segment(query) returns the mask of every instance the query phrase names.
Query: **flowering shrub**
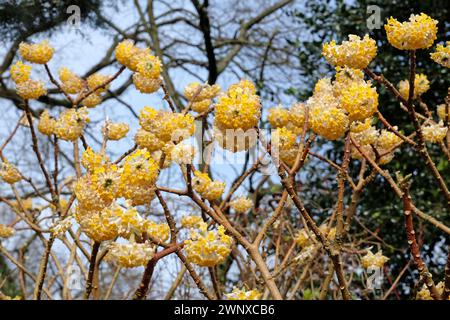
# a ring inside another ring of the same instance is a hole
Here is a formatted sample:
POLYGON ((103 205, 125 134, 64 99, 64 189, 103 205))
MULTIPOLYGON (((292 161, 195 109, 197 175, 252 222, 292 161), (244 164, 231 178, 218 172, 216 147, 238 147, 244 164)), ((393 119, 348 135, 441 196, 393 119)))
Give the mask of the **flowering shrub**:
MULTIPOLYGON (((244 79, 223 88, 216 84, 192 82, 183 89, 184 108, 176 108, 166 87, 162 58, 148 48, 139 48, 130 39, 119 42, 115 49, 115 59, 121 68, 113 75, 93 73, 83 78, 62 65, 55 78, 48 64, 56 53, 49 42, 19 44, 20 59, 9 70, 25 113, 0 148, 0 177, 12 192, 15 202, 1 195, 0 200, 8 206, 16 218, 6 224, 0 224, 1 253, 9 252, 2 242, 30 231, 36 233, 45 244, 37 274, 32 276, 34 290, 22 292, 24 298, 51 298, 58 289, 50 283, 47 266, 57 257, 54 244, 61 242, 69 254, 69 263, 77 263, 86 277, 83 298, 98 298, 105 279, 102 266, 116 269, 116 280, 123 267, 129 275, 134 268, 143 274, 134 294, 135 299, 144 299, 155 272, 174 271, 169 268, 155 268, 171 258, 183 265, 183 272, 175 279, 174 288, 180 285, 186 270, 203 296, 209 299, 224 298, 232 300, 297 297, 310 268, 317 263, 321 266, 320 276, 309 279, 321 286, 320 298, 339 297, 346 300, 367 297, 367 285, 362 278, 349 275, 355 268, 367 276, 366 269, 379 269, 381 274, 389 270, 389 254, 383 255, 379 244, 375 254, 369 240, 351 231, 351 226, 357 218, 357 206, 364 188, 378 176, 385 179, 392 191, 402 200, 405 225, 399 232, 404 232, 421 289, 413 297, 419 299, 448 299, 450 292, 450 258, 446 267, 443 281, 436 284, 426 265, 427 260, 419 244, 414 220, 422 219, 442 232, 450 233, 450 228, 421 210, 410 194, 412 176, 401 173, 393 174, 386 165, 395 161, 395 155, 408 147, 412 154, 422 159, 447 203, 450 204, 450 193, 445 178, 429 153, 430 146, 441 150, 446 160, 450 160, 450 139, 448 134, 450 93, 438 107, 428 106, 422 98, 431 86, 426 74, 417 72, 416 50, 431 49, 436 41, 437 21, 422 13, 402 23, 391 17, 385 25, 387 39, 392 46, 409 55, 409 77, 394 86, 384 75, 373 72, 370 67, 377 63, 377 43, 368 35, 351 35, 339 45, 334 41, 323 44, 323 57, 335 68, 332 76, 319 79, 309 99, 286 108, 281 105, 267 108, 252 80, 244 79), (106 121, 94 134, 98 136, 99 146, 90 146, 85 138, 89 128, 91 110, 101 104, 110 87, 122 73, 129 73, 136 90, 143 94, 155 94, 161 90, 168 108, 142 106, 136 123, 106 121), (302 169, 313 157, 320 160, 317 170, 324 164, 336 170, 336 199, 330 215, 322 222, 314 215, 319 208, 306 205, 303 198, 310 194, 302 188, 302 169), (40 177, 30 177, 26 166, 9 162, 2 152, 16 133, 21 123, 29 136, 40 177), (253 165, 247 166, 231 183, 227 172, 222 176, 215 171, 213 151, 198 154, 207 139, 215 141, 209 145, 229 155, 243 152, 249 157, 256 154, 253 165), (380 94, 391 94, 397 99, 399 111, 408 115, 414 129, 400 128, 383 117, 383 106, 379 102, 380 94), (63 110, 33 109, 35 101, 45 96, 49 90, 57 90, 69 105, 63 110), (325 144, 335 140, 343 142, 342 161, 336 163, 315 151, 316 142, 321 141, 325 144), (129 136, 136 144, 119 157, 111 157, 112 144, 129 136), (31 78, 32 69, 43 68, 52 83, 51 88, 41 79, 31 78), (54 158, 50 162, 43 157, 42 141, 51 141, 54 158), (58 160, 68 156, 74 168, 58 168, 58 160), (240 280, 231 283, 225 276, 229 270, 238 271, 240 280), (22 191, 22 185, 33 187, 32 200, 22 191), (264 177, 256 188, 251 184, 257 173, 264 177), (277 180, 278 188, 268 189, 267 179, 277 180), (73 157, 61 152, 60 146, 69 146, 73 157), (359 176, 350 175, 350 168, 359 168, 359 176), (305 275, 297 277, 297 270, 304 267, 305 275), (46 186, 42 189, 35 186, 36 179, 46 186), (198 137, 201 141, 198 149, 192 144, 198 137), (171 179, 163 179, 164 173, 168 173, 171 179)), ((449 42, 431 50, 430 58, 443 67, 450 68, 449 42)), ((13 264, 22 265, 8 253, 6 257, 13 264)), ((61 273, 62 280, 67 291, 67 275, 61 273)))

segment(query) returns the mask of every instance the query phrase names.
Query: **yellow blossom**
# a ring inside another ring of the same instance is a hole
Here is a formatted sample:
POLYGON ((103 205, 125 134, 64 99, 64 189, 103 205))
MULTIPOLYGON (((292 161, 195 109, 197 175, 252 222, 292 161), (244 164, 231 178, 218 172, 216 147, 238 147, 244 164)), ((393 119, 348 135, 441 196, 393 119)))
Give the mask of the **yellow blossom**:
POLYGON ((438 63, 439 64, 447 68, 450 68, 450 41, 447 41, 445 46, 441 44, 437 45, 436 49, 437 50, 429 55, 431 55, 431 59, 438 63))
POLYGON ((215 105, 215 125, 222 130, 229 129, 238 129, 247 130, 251 129, 257 125, 261 114, 261 109, 260 98, 255 93, 256 89, 251 81, 243 80, 238 83, 230 86, 226 94, 221 95, 215 105))
POLYGON ((220 86, 216 84, 212 85, 206 84, 201 84, 197 82, 192 82, 185 87, 184 91, 184 95, 189 101, 198 102, 206 100, 210 100, 216 97, 220 91, 220 86))
POLYGON ((49 42, 45 40, 38 44, 31 44, 22 42, 19 46, 19 52, 24 59, 30 62, 40 64, 44 64, 48 62, 53 56, 54 50, 48 43, 49 42))
POLYGON ((42 134, 50 136, 51 135, 55 133, 56 124, 56 120, 50 116, 49 112, 45 109, 41 114, 39 120, 37 128, 42 134))
POLYGON ((362 266, 367 269, 368 268, 373 267, 377 268, 381 268, 385 265, 384 264, 390 259, 385 256, 382 255, 382 251, 381 250, 374 254, 373 254, 369 249, 367 253, 361 260, 362 266))
POLYGON ((444 126, 442 121, 439 122, 441 123, 435 124, 422 125, 422 130, 423 136, 425 141, 433 143, 436 143, 441 141, 446 137, 448 128, 444 126))
POLYGON ((0 176, 5 182, 9 184, 13 184, 21 180, 22 180, 22 176, 18 169, 13 165, 7 162, 3 162, 0 168, 0 176))
POLYGON ((253 206, 253 201, 250 199, 246 197, 239 197, 230 202, 230 207, 236 211, 238 213, 245 213, 250 210, 253 206))
POLYGON ((2 224, 0 224, 0 238, 8 238, 14 235, 15 231, 15 229, 6 225, 2 224))
POLYGON ((262 293, 257 290, 251 290, 239 289, 235 287, 234 287, 231 293, 225 294, 225 297, 229 300, 260 300, 262 296, 262 293))
POLYGON ((198 230, 192 230, 189 239, 185 241, 185 250, 189 261, 200 266, 209 267, 216 265, 224 261, 231 251, 231 246, 233 242, 231 237, 226 235, 224 227, 220 226, 215 230, 208 231, 206 223, 203 223, 198 230))
MULTIPOLYGON (((418 74, 415 76, 414 87, 414 93, 413 98, 415 98, 419 97, 423 94, 428 91, 430 87, 429 80, 428 80, 426 75, 422 74, 418 74)), ((409 95, 409 81, 407 80, 401 80, 398 85, 400 94, 404 99, 408 99, 409 95)))
POLYGON ((129 125, 125 123, 108 123, 106 126, 106 134, 108 139, 111 140, 119 140, 125 137, 127 134, 129 130, 129 125))
POLYGON ((342 108, 346 110, 349 114, 350 120, 357 120, 361 121, 371 116, 376 112, 378 105, 378 95, 375 88, 370 86, 370 84, 362 84, 354 83, 349 86, 343 90, 341 98, 341 104, 342 108))
POLYGON ((105 84, 110 78, 110 76, 103 75, 98 73, 94 73, 87 78, 87 83, 89 90, 94 90, 95 88, 95 93, 101 93, 107 91, 109 88, 109 84, 105 84))
POLYGON ((139 73, 135 73, 134 75, 133 73, 133 84, 135 85, 136 89, 140 91, 142 93, 150 94, 155 92, 160 88, 162 84, 162 80, 159 78, 150 78, 146 77, 139 73))
POLYGON ((275 107, 268 110, 268 116, 267 118, 269 122, 273 128, 278 128, 287 126, 290 120, 290 116, 289 111, 288 109, 284 108, 280 105, 275 107))
POLYGON ((31 66, 23 64, 23 61, 19 61, 12 65, 10 70, 11 78, 16 84, 25 82, 29 80, 29 78, 31 71, 31 66))
POLYGON ((343 41, 341 45, 336 45, 335 40, 324 44, 322 53, 328 62, 336 66, 347 66, 353 68, 361 69, 366 68, 371 61, 375 58, 377 51, 376 42, 367 35, 365 35, 363 39, 355 35, 349 35, 349 41, 343 41))
POLYGON ((70 94, 74 94, 78 93, 83 90, 83 80, 67 68, 65 67, 64 67, 58 70, 59 77, 62 83, 62 88, 65 92, 70 94))
POLYGON ((385 26, 387 37, 390 44, 396 48, 402 50, 410 50, 425 49, 431 47, 436 39, 438 21, 435 20, 423 13, 417 15, 412 14, 408 21, 402 23, 391 17, 385 26))
POLYGON ((22 82, 16 84, 16 91, 19 96, 25 100, 30 99, 37 99, 47 94, 47 90, 46 89, 43 81, 39 81, 31 80, 32 79, 22 82))
POLYGON ((148 262, 153 256, 155 252, 155 248, 148 243, 119 243, 113 242, 109 247, 107 259, 116 263, 122 267, 128 268, 132 268, 142 266, 146 266, 148 262))

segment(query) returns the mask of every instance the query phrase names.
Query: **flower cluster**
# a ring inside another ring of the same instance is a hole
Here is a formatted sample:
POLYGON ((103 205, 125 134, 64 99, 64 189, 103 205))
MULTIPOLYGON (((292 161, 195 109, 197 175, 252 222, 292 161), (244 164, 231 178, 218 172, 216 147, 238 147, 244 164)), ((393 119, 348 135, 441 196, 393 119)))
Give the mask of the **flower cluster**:
POLYGON ((419 15, 411 15, 408 21, 402 23, 391 17, 385 26, 388 41, 391 45, 400 50, 410 50, 425 49, 431 47, 436 39, 438 21, 435 20, 423 13, 419 15))
POLYGON ((231 293, 225 294, 225 297, 229 300, 260 300, 262 296, 262 293, 257 290, 245 290, 244 288, 240 289, 236 287, 234 287, 231 293))
MULTIPOLYGON (((430 292, 426 284, 423 284, 421 290, 418 291, 416 297, 417 300, 434 300, 434 298, 432 297, 430 292)), ((445 283, 442 281, 440 281, 440 282, 436 284, 436 288, 439 294, 442 295, 444 292, 445 287, 445 283)), ((450 300, 450 297, 447 299, 450 300)))
POLYGON ((5 182, 9 184, 13 184, 21 180, 22 180, 22 176, 18 169, 13 165, 7 162, 3 162, 1 165, 0 172, 0 176, 5 182))
POLYGON ((107 122, 104 128, 104 131, 108 140, 119 140, 125 137, 127 134, 129 130, 129 125, 126 123, 115 123, 107 122))
POLYGON ((369 249, 367 253, 361 260, 362 265, 365 269, 372 268, 381 268, 385 265, 384 264, 390 259, 385 256, 382 255, 382 251, 378 251, 375 255, 369 249))
POLYGON ((181 219, 181 226, 185 228, 199 228, 203 222, 203 218, 199 216, 189 215, 187 216, 183 216, 181 219))
POLYGON ((19 52, 22 57, 26 60, 38 64, 46 64, 53 57, 54 49, 49 45, 48 41, 45 40, 38 44, 31 44, 22 42, 19 46, 19 52))
POLYGON ((40 117, 38 125, 38 129, 42 134, 47 135, 55 134, 58 138, 69 141, 73 141, 77 139, 81 136, 86 125, 90 121, 88 116, 88 112, 87 108, 83 107, 77 109, 73 108, 67 109, 63 111, 60 115, 58 119, 52 118, 47 110, 43 111, 40 117))
POLYGON ((375 58, 377 51, 376 42, 367 35, 365 35, 363 39, 355 35, 349 35, 349 41, 343 41, 341 45, 337 45, 334 40, 329 43, 324 44, 322 53, 328 62, 335 66, 346 67, 361 69, 366 68, 371 61, 375 58))
POLYGON ((219 199, 222 195, 225 187, 225 182, 213 181, 211 179, 207 173, 203 173, 199 171, 195 171, 194 176, 192 180, 192 184, 195 191, 199 193, 202 197, 210 201, 219 199))
POLYGON ((289 110, 280 106, 275 107, 268 110, 268 115, 267 119, 273 128, 278 128, 285 127, 291 131, 297 134, 301 134, 303 130, 306 115, 305 104, 303 103, 294 103, 289 110))
POLYGON ((340 108, 339 101, 333 94, 332 85, 330 79, 325 78, 320 80, 316 85, 313 96, 309 98, 307 102, 309 109, 309 126, 316 134, 320 135, 329 140, 336 140, 343 136, 349 124, 349 119, 346 111, 340 108))
POLYGON ((442 141, 446 136, 447 134, 448 128, 444 126, 442 121, 441 121, 437 124, 433 123, 433 124, 422 125, 422 131, 424 140, 428 142, 435 143, 442 141))
POLYGON ((2 224, 0 224, 0 238, 8 238, 14 235, 15 231, 15 229, 6 225, 2 224))
POLYGON ((247 197, 239 197, 230 202, 230 207, 236 211, 238 213, 245 213, 249 211, 253 206, 253 201, 247 197))
POLYGON ((231 251, 231 247, 233 242, 231 237, 226 235, 224 227, 220 226, 215 230, 207 231, 207 223, 200 223, 199 229, 191 229, 189 239, 185 241, 185 250, 189 261, 200 266, 209 267, 216 265, 224 261, 231 251))
MULTIPOLYGON (((137 145, 142 148, 146 148, 150 152, 160 151, 164 149, 171 148, 175 143, 179 143, 193 134, 195 130, 194 118, 190 114, 175 113, 167 111, 157 110, 147 106, 140 111, 139 120, 141 126, 134 138, 137 145)), ((166 152, 167 157, 171 152, 166 152)))
POLYGON ((135 46, 131 40, 124 40, 117 45, 116 48, 115 53, 117 61, 129 69, 134 72, 133 77, 133 83, 138 90, 143 93, 152 93, 156 91, 160 88, 162 81, 160 76, 161 72, 161 62, 159 58, 151 54, 149 48, 139 48, 135 46))
POLYGON ((10 71, 12 80, 16 83, 16 91, 19 96, 25 100, 30 99, 37 99, 47 94, 47 90, 43 81, 38 81, 30 79, 31 66, 23 64, 20 60, 13 65, 11 67, 10 71))
POLYGON ((118 264, 119 266, 127 268, 132 268, 147 265, 148 261, 152 258, 155 252, 155 248, 148 243, 115 243, 110 244, 108 253, 106 257, 109 261, 112 261, 118 264))
POLYGON ((446 104, 439 104, 437 108, 437 113, 440 119, 444 121, 449 121, 450 119, 450 106, 448 106, 448 108, 446 104), (447 113, 447 118, 446 116, 447 113))
POLYGON ((433 60, 437 63, 447 68, 450 68, 450 41, 447 41, 445 46, 441 44, 438 44, 435 52, 430 54, 432 60, 433 60))
POLYGON ((186 86, 184 90, 184 94, 186 98, 191 104, 191 108, 194 112, 201 113, 206 112, 209 108, 212 103, 212 99, 216 97, 219 93, 221 89, 219 85, 215 84, 211 86, 212 85, 206 84, 201 84, 197 82, 193 82, 186 86))
MULTIPOLYGON (((351 128, 351 133, 353 137, 359 145, 364 153, 372 159, 379 157, 378 162, 381 164, 386 164, 391 161, 394 155, 393 152, 396 147, 402 142, 402 139, 392 132, 385 129, 378 130, 373 126, 371 124, 373 120, 369 119, 362 123, 360 123, 351 128)), ((356 159, 362 159, 363 155, 354 147, 352 147, 352 157, 356 159)), ((394 130, 398 129, 395 125, 394 130)))
POLYGON ((62 84, 62 88, 66 93, 71 94, 76 94, 82 91, 84 87, 84 83, 82 79, 67 68, 65 67, 59 69, 58 73, 62 84))
POLYGON ((261 105, 259 96, 256 94, 256 90, 254 84, 247 80, 241 80, 239 83, 231 85, 226 93, 218 97, 218 101, 215 105, 215 124, 219 129, 223 131, 227 129, 241 129, 245 131, 254 128, 258 123, 261 113, 261 105))
MULTIPOLYGON (((429 90, 430 86, 429 80, 428 79, 426 75, 422 74, 418 74, 415 76, 414 85, 414 93, 413 98, 417 98, 429 90)), ((403 80, 399 82, 398 86, 400 95, 405 99, 408 99, 409 95, 410 86, 409 85, 409 81, 407 80, 403 80)))

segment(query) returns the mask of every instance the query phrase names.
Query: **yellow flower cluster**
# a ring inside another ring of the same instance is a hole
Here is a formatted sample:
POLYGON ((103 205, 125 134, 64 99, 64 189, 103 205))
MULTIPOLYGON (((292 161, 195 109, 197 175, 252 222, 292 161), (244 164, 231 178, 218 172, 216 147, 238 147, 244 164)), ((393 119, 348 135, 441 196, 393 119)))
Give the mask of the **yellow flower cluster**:
POLYGON ((75 217, 80 226, 82 231, 88 235, 92 239, 98 242, 112 240, 119 236, 126 238, 128 238, 135 233, 141 233, 142 222, 143 220, 134 207, 124 209, 115 203, 111 203, 113 204, 98 211, 88 211, 85 206, 79 205, 76 209, 75 217))
POLYGON ((142 224, 142 230, 160 241, 164 242, 168 240, 169 238, 170 232, 170 228, 168 224, 166 223, 157 223, 153 221, 149 220, 144 220, 142 224))
POLYGON ((67 68, 63 67, 64 68, 59 69, 58 73, 62 84, 62 88, 66 93, 71 94, 76 94, 83 90, 84 86, 83 80, 67 68))
POLYGON ((153 188, 156 181, 159 170, 157 162, 153 159, 148 151, 143 149, 139 149, 125 158, 121 171, 119 182, 119 191, 121 196, 132 201, 133 205, 149 204, 153 197, 152 187, 153 188))
POLYGON ((0 169, 0 176, 5 182, 9 184, 13 184, 21 180, 22 180, 22 176, 18 169, 13 165, 7 162, 3 162, 0 169))
POLYGON ((184 90, 184 94, 187 100, 192 104, 191 109, 195 112, 199 113, 206 112, 209 108, 212 103, 212 99, 216 97, 219 93, 221 89, 219 85, 215 84, 211 86, 212 85, 206 84, 201 84, 197 82, 194 82, 187 85, 184 90))
POLYGON ((203 173, 199 171, 195 171, 194 176, 192 180, 192 184, 195 191, 199 193, 202 197, 210 201, 219 199, 222 195, 225 187, 225 182, 213 181, 211 179, 207 173, 203 173))
POLYGON ((175 145, 170 149, 170 159, 174 162, 180 164, 188 164, 192 163, 196 153, 195 147, 191 145, 184 143, 180 143, 175 145))
POLYGON ((437 63, 447 68, 450 68, 450 41, 447 41, 445 46, 441 44, 438 44, 435 52, 430 54, 432 60, 433 60, 437 63))
POLYGON ((231 85, 226 93, 220 96, 215 106, 215 124, 219 129, 223 131, 227 129, 241 129, 245 131, 254 128, 258 123, 261 113, 261 105, 259 96, 256 95, 256 90, 254 84, 247 80, 241 80, 239 83, 231 85))
POLYGON ((191 230, 190 237, 189 239, 185 241, 185 250, 189 261, 200 266, 209 267, 216 265, 224 261, 231 251, 231 247, 233 242, 231 237, 226 235, 224 227, 220 226, 215 230, 207 231, 207 223, 201 223, 200 227, 195 230, 191 230))
POLYGON ((135 46, 131 40, 124 40, 117 45, 116 48, 115 53, 117 61, 134 72, 133 77, 133 83, 138 90, 143 93, 152 93, 158 90, 162 83, 160 76, 161 72, 161 62, 159 58, 151 54, 149 49, 147 48, 142 49, 135 46))
POLYGON ((442 121, 441 121, 437 124, 430 124, 424 125, 422 126, 422 130, 423 136, 425 141, 433 143, 436 143, 441 141, 445 138, 447 134, 448 128, 444 126, 442 121))
MULTIPOLYGON (((398 145, 402 141, 401 138, 396 135, 392 132, 385 129, 384 129, 382 130, 381 130, 378 138, 376 144, 377 147, 383 150, 389 150, 398 145)), ((395 125, 394 129, 398 129, 395 125)))
POLYGON ((23 64, 20 60, 13 65, 11 67, 10 71, 11 75, 11 79, 15 82, 16 86, 16 91, 19 96, 25 100, 30 99, 37 99, 47 94, 47 90, 46 89, 43 81, 38 81, 30 79, 31 66, 23 64))
POLYGON ((131 201, 133 205, 149 204, 153 197, 152 189, 156 180, 158 172, 158 165, 147 150, 140 149, 127 156, 121 166, 110 163, 107 157, 102 154, 96 154, 91 149, 87 149, 83 154, 82 161, 83 166, 88 170, 87 174, 79 179, 76 184, 74 190, 80 205, 87 211, 97 210, 101 210, 112 203, 114 199, 122 197, 131 201))
MULTIPOLYGON (((422 289, 417 292, 416 299, 419 300, 434 300, 426 284, 423 284, 422 289)), ((436 286, 437 289, 439 294, 442 295, 444 292, 445 287, 445 283, 442 281, 440 281, 436 286)), ((447 299, 450 300, 450 297, 447 299)))
POLYGON ((231 293, 225 294, 225 297, 229 300, 260 300, 262 296, 262 293, 257 290, 245 290, 244 288, 240 289, 236 287, 234 287, 231 293))
POLYGON ((370 62, 375 58, 377 51, 376 42, 367 35, 365 35, 363 39, 355 35, 349 35, 349 41, 343 41, 341 45, 337 45, 334 40, 329 43, 324 43, 322 53, 328 62, 335 66, 346 66, 352 68, 362 69, 367 67, 370 62))
POLYGON ((307 104, 309 108, 309 126, 316 134, 320 135, 329 140, 336 140, 343 136, 349 125, 349 119, 346 111, 341 108, 340 109, 339 100, 333 93, 333 87, 330 78, 323 78, 316 84, 313 96, 308 99, 307 104))
POLYGON ((139 121, 142 128, 138 132, 135 137, 136 144, 142 148, 146 148, 148 151, 152 152, 163 149, 166 144, 178 143, 192 135, 195 130, 194 118, 190 114, 175 113, 167 111, 162 111, 146 106, 140 111, 139 121))
POLYGON ((363 268, 367 269, 371 267, 379 268, 383 268, 384 264, 390 259, 382 255, 382 251, 381 250, 374 254, 373 254, 369 249, 367 253, 364 257, 362 257, 361 261, 363 268))
MULTIPOLYGON (((413 98, 417 98, 429 90, 430 86, 429 80, 428 79, 426 75, 422 74, 418 74, 415 76, 414 87, 414 93, 413 98)), ((405 99, 408 99, 409 95, 409 91, 410 89, 408 80, 403 80, 399 82, 398 86, 400 95, 405 99)))
MULTIPOLYGON (((399 137, 392 132, 385 129, 379 130, 372 126, 371 125, 371 121, 364 123, 365 128, 363 128, 363 123, 358 126, 361 131, 357 131, 356 129, 352 130, 352 135, 366 155, 375 160, 376 156, 374 149, 375 148, 376 152, 381 156, 377 163, 383 164, 387 164, 393 159, 394 153, 392 149, 401 143, 403 141, 399 137)), ((362 159, 363 157, 356 148, 352 147, 352 158, 357 159, 362 159)), ((397 130, 397 126, 393 127, 397 130)))
POLYGON ((305 119, 305 104, 301 103, 294 103, 290 109, 286 109, 281 106, 274 107, 269 109, 267 118, 269 122, 273 128, 278 128, 285 127, 291 131, 297 134, 301 134, 303 130, 305 119))
POLYGON ((11 78, 16 84, 25 82, 29 80, 30 75, 32 67, 23 63, 22 61, 19 61, 12 65, 10 70, 11 78))
POLYGON ((119 140, 125 137, 127 134, 129 130, 129 125, 126 123, 110 123, 108 122, 105 127, 106 135, 107 139, 110 140, 119 140))
MULTIPOLYGON (((296 234, 295 239, 296 244, 303 248, 309 247, 310 246, 314 244, 317 240, 315 235, 311 230, 307 230, 306 228, 302 229, 296 234)), ((330 228, 325 224, 324 224, 319 227, 319 229, 326 238, 330 241, 334 240, 336 235, 336 228, 330 228)))
POLYGON ((181 219, 181 226, 185 228, 199 228, 203 222, 203 218, 199 216, 189 215, 187 216, 183 216, 181 219))
POLYGON ((27 61, 39 64, 46 64, 53 57, 54 49, 49 45, 48 41, 45 40, 38 44, 31 44, 22 42, 19 46, 19 52, 22 57, 27 61))
POLYGON ((148 243, 113 243, 109 246, 109 250, 107 256, 107 260, 112 261, 118 264, 119 266, 127 268, 132 268, 147 265, 148 261, 152 258, 155 252, 155 248, 148 243))
POLYGON ((341 104, 342 108, 348 112, 350 120, 357 120, 361 121, 371 116, 376 112, 378 105, 378 95, 376 89, 369 84, 365 82, 359 83, 354 82, 342 92, 341 100, 341 104))
POLYGON ((89 121, 88 112, 87 108, 83 107, 78 109, 72 108, 66 110, 61 113, 59 118, 55 119, 51 117, 47 110, 44 110, 40 117, 38 125, 38 129, 42 134, 47 135, 55 134, 58 138, 69 141, 73 141, 77 139, 82 135, 84 128, 89 121))
POLYGON ((238 213, 245 213, 249 211, 253 206, 253 201, 247 197, 239 197, 230 202, 230 207, 236 211, 238 213))
MULTIPOLYGON (((284 151, 281 151, 279 155, 280 160, 290 167, 292 167, 294 164, 298 154, 299 153, 298 144, 296 144, 295 147, 292 148, 284 151)), ((303 148, 303 144, 301 147, 301 151, 299 152, 302 152, 303 148)))
POLYGON ((440 119, 445 121, 446 116, 446 112, 447 114, 447 121, 449 121, 450 119, 450 106, 447 108, 447 113, 446 111, 446 104, 439 104, 437 108, 437 113, 440 119))
POLYGON ((0 224, 0 238, 8 238, 14 235, 15 231, 15 229, 6 225, 2 224, 0 224))
POLYGON ((436 39, 438 21, 435 20, 423 13, 417 15, 412 14, 408 21, 402 23, 391 17, 385 26, 388 40, 391 45, 400 50, 410 50, 425 49, 431 47, 436 39))
POLYGON ((329 140, 334 140, 338 139, 344 135, 352 121, 363 121, 371 116, 376 112, 378 105, 378 95, 375 88, 373 88, 370 81, 365 82, 363 71, 344 67, 336 67, 336 78, 333 82, 328 78, 320 79, 316 84, 313 95, 308 99, 307 104, 309 108, 309 126, 316 134, 320 135, 329 140))
POLYGON ((285 151, 292 149, 296 144, 296 138, 297 138, 296 134, 291 131, 285 127, 274 129, 271 135, 271 142, 272 146, 282 152, 285 151))

